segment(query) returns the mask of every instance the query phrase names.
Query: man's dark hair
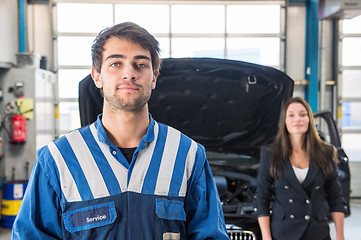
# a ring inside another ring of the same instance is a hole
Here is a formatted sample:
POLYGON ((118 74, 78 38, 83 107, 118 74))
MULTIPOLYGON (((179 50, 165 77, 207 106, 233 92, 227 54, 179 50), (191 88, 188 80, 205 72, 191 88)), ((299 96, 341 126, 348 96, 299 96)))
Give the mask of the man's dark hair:
POLYGON ((104 45, 107 40, 112 37, 115 37, 128 40, 137 44, 138 44, 150 52, 153 71, 154 73, 159 70, 160 66, 160 59, 159 54, 160 50, 158 41, 146 30, 138 25, 134 23, 130 22, 124 22, 105 29, 100 32, 93 42, 91 50, 92 62, 93 66, 99 74, 101 72, 102 56, 104 49, 104 45))

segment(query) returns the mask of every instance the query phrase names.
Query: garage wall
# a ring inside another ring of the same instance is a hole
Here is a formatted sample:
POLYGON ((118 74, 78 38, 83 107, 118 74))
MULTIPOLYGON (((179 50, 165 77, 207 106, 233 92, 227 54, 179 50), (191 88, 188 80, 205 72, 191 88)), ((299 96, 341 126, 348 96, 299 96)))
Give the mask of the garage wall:
MULTIPOLYGON (((306 27, 306 9, 305 4, 300 3, 298 4, 290 5, 287 9, 287 26, 286 30, 287 34, 286 53, 286 72, 292 79, 296 81, 305 79, 305 49, 306 27)), ((294 89, 294 96, 298 96, 304 98, 304 91, 305 87, 297 85, 294 89)))
POLYGON ((16 31, 18 28, 18 8, 17 1, 11 0, 0 0, 0 35, 1 33, 0 42, 0 67, 3 66, 12 65, 16 64, 16 57, 15 55, 18 51, 18 31, 16 31))
MULTIPOLYGON (((49 9, 49 3, 40 3, 42 4, 27 5, 27 23, 26 27, 27 31, 26 36, 27 41, 26 46, 27 47, 26 51, 39 53, 40 55, 48 57, 48 66, 52 66, 52 31, 51 27, 52 18, 49 9)), ((0 31, 1 35, 0 40, 0 67, 10 67, 16 65, 16 55, 19 51, 19 28, 18 1, 10 0, 0 0, 0 31)))
MULTIPOLYGON (((292 79, 297 80, 301 80, 305 79, 304 73, 305 65, 305 38, 306 8, 304 4, 300 4, 298 5, 288 6, 287 11, 287 26, 286 31, 287 35, 286 52, 286 72, 292 79)), ((299 96, 304 94, 303 87, 296 87, 295 95, 299 96)))
POLYGON ((52 36, 52 18, 51 11, 50 7, 48 3, 41 3, 32 5, 30 3, 27 8, 27 25, 28 47, 28 52, 34 52, 38 53, 42 56, 46 56, 48 60, 47 69, 51 71, 53 64, 53 60, 52 62, 53 57, 52 36))
POLYGON ((361 198, 361 162, 350 162, 349 165, 350 165, 351 183, 351 197, 360 198, 361 198))

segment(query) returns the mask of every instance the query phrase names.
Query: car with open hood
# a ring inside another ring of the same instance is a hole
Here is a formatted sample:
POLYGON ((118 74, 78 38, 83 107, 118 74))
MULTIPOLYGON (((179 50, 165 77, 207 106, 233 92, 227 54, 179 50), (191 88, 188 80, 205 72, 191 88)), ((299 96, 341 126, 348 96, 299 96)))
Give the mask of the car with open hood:
MULTIPOLYGON (((272 142, 277 133, 280 112, 283 104, 293 93, 294 81, 284 73, 274 68, 240 61, 206 58, 169 58, 163 60, 157 83, 157 88, 153 91, 149 104, 149 110, 155 120, 169 125, 179 130, 204 146, 215 179, 222 205, 228 232, 231 239, 245 239, 250 240, 261 239, 256 215, 255 196, 257 184, 257 175, 259 164, 259 152, 261 146, 272 142)), ((349 203, 350 183, 350 175, 347 157, 341 146, 340 140, 335 123, 330 112, 315 113, 317 127, 321 136, 326 141, 336 146, 339 154, 339 175, 345 198, 349 203)), ((88 109, 81 95, 100 95, 94 87, 82 81, 79 86, 80 96, 80 112, 82 125, 90 124, 102 110, 94 108, 102 99, 94 101, 88 109)))

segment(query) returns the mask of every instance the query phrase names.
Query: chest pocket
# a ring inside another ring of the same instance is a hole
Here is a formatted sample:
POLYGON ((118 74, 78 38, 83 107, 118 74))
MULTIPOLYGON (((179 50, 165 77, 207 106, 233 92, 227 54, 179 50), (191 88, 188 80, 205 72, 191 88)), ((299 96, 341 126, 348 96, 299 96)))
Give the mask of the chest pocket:
POLYGON ((175 200, 171 200, 160 198, 156 200, 156 239, 167 240, 178 240, 185 239, 185 230, 186 214, 184 210, 184 206, 183 202, 175 200))
POLYGON ((106 234, 106 228, 99 229, 100 227, 109 226, 116 220, 117 214, 114 202, 108 202, 77 209, 63 213, 63 223, 66 230, 72 234, 65 234, 68 235, 67 239, 87 239, 85 235, 95 237, 93 236, 101 237, 100 235, 106 234))

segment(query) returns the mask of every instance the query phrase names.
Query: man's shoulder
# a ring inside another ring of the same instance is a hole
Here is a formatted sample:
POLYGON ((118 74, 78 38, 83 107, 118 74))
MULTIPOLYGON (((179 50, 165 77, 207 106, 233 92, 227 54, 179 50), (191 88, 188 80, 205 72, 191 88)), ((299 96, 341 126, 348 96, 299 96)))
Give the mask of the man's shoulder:
POLYGON ((86 131, 90 129, 91 124, 90 124, 83 127, 76 129, 72 130, 69 132, 54 140, 38 150, 38 155, 42 153, 43 152, 49 151, 49 148, 51 148, 55 145, 57 148, 61 148, 62 145, 67 142, 69 138, 73 138, 75 134, 76 135, 82 135, 82 132, 86 131))
POLYGON ((168 131, 169 133, 169 129, 170 130, 174 132, 178 134, 177 135, 189 141, 193 142, 193 144, 195 144, 199 147, 203 148, 204 150, 204 146, 195 140, 191 137, 176 128, 166 124, 157 122, 158 123, 160 127, 166 128, 168 131))

